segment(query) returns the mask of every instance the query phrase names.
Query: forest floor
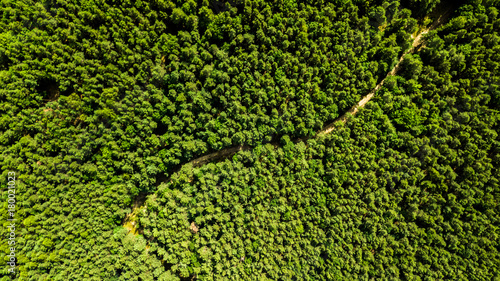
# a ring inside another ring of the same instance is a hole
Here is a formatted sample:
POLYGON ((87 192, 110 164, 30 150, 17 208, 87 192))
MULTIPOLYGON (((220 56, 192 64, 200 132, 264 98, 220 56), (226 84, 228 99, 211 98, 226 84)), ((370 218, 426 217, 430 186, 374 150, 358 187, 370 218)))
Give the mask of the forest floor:
MULTIPOLYGON (((349 117, 354 115, 370 101, 378 90, 382 87, 386 79, 390 76, 396 75, 400 68, 405 56, 410 53, 420 50, 426 44, 423 40, 423 36, 430 31, 442 25, 447 20, 453 9, 449 8, 442 12, 432 24, 428 27, 418 31, 416 36, 412 35, 411 38, 413 38, 412 46, 401 55, 397 63, 387 74, 385 78, 381 81, 366 95, 356 104, 352 106, 349 110, 332 122, 328 124, 322 129, 316 133, 316 137, 328 134, 335 130, 338 126, 339 122, 342 124, 346 123, 349 117)), ((228 158, 240 151, 244 151, 252 149, 252 147, 245 145, 238 145, 240 146, 231 147, 208 154, 195 159, 181 166, 193 165, 192 167, 199 167, 211 162, 228 158)), ((133 233, 134 235, 138 233, 137 224, 135 218, 139 210, 145 204, 145 195, 138 197, 135 201, 132 213, 128 214, 124 221, 123 226, 133 233)), ((169 178, 163 177, 159 182, 166 182, 169 178)), ((274 142, 270 144, 277 146, 279 142, 274 142)), ((297 141, 306 140, 304 139, 300 139, 297 141)), ((174 173, 178 171, 173 171, 174 173)))
POLYGON ((140 234, 140 232, 137 228, 136 225, 137 223, 135 219, 140 209, 144 204, 147 197, 147 193, 141 193, 135 198, 131 214, 127 214, 122 224, 124 228, 125 228, 130 232, 135 235, 140 234))

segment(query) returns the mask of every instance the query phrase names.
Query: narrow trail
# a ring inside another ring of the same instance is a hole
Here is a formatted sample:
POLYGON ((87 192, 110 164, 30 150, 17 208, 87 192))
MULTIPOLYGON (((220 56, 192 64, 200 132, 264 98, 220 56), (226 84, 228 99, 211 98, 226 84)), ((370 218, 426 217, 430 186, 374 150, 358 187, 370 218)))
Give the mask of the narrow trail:
MULTIPOLYGON (((335 129, 337 121, 338 122, 346 123, 349 114, 354 115, 370 101, 378 90, 382 87, 386 79, 390 76, 396 75, 400 68, 400 66, 406 55, 414 52, 416 48, 422 44, 422 36, 443 23, 449 15, 452 9, 450 9, 444 13, 427 28, 420 31, 413 41, 412 46, 401 55, 397 63, 381 82, 357 103, 341 116, 336 119, 327 125, 321 130, 317 132, 315 137, 331 133, 335 129)), ((194 167, 199 167, 205 164, 221 159, 230 157, 238 152, 252 149, 252 147, 245 145, 241 145, 224 149, 202 156, 191 161, 184 165, 190 164, 194 167)), ((277 146, 279 141, 275 141, 270 143, 277 146)), ((306 138, 298 139, 298 141, 305 140, 306 138)))
POLYGON ((335 124, 338 122, 346 123, 349 114, 354 115, 370 101, 378 90, 382 87, 385 81, 388 77, 396 75, 399 70, 400 70, 401 64, 407 54, 412 53, 416 50, 416 48, 422 44, 422 36, 434 29, 438 26, 442 24, 448 17, 451 12, 450 8, 432 23, 430 27, 427 28, 420 31, 413 41, 412 46, 401 55, 397 63, 381 82, 357 103, 341 116, 326 126, 320 131, 319 131, 316 136, 328 134, 334 130, 336 126, 335 124))
MULTIPOLYGON (((416 37, 412 36, 413 39, 412 46, 401 55, 397 63, 387 74, 385 78, 381 81, 366 95, 356 104, 349 109, 349 110, 317 132, 315 136, 306 138, 302 138, 295 140, 298 142, 328 134, 335 130, 337 127, 338 122, 345 124, 350 115, 354 115, 370 101, 378 90, 381 89, 385 81, 388 77, 396 75, 400 69, 402 61, 407 54, 412 53, 420 46, 423 45, 422 37, 431 30, 436 28, 446 21, 452 10, 450 8, 442 14, 428 27, 420 31, 416 37)), ((172 174, 177 173, 183 166, 192 165, 192 167, 200 167, 206 164, 219 160, 228 158, 241 151, 245 151, 253 149, 253 147, 246 145, 241 145, 227 148, 202 156, 182 165, 177 169, 171 172, 172 174)), ((131 223, 137 213, 137 210, 143 206, 146 200, 147 195, 139 196, 134 204, 133 213, 126 216, 123 225, 133 233, 137 232, 135 223, 131 223)), ((158 184, 170 180, 166 176, 162 176, 157 179, 158 184)), ((273 141, 269 143, 275 146, 279 146, 279 141, 273 141)))

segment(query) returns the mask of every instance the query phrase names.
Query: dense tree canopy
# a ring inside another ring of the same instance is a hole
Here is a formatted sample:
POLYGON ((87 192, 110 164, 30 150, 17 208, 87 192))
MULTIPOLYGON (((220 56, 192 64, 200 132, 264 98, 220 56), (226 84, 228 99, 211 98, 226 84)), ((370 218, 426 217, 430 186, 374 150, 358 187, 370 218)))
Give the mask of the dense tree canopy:
MULTIPOLYGON (((465 1, 450 8, 438 1, 303 1, 295 0, 174 1, 4 1, 0 5, 0 143, 2 174, 1 237, 7 237, 7 172, 17 172, 16 203, 16 273, 1 272, 2 280, 134 280, 267 280, 345 280, 358 279, 425 280, 495 280, 500 278, 500 186, 500 142, 498 138, 500 111, 500 24, 498 4, 493 1, 465 1), (366 107, 331 133, 316 137, 316 132, 347 111, 386 77, 425 26, 446 11, 449 21, 424 35, 423 43, 404 56, 396 76, 389 76, 366 107), (224 160, 197 168, 185 163, 209 153, 241 145, 252 147, 224 160)), ((0 245, 5 262, 11 249, 4 239, 0 245)))

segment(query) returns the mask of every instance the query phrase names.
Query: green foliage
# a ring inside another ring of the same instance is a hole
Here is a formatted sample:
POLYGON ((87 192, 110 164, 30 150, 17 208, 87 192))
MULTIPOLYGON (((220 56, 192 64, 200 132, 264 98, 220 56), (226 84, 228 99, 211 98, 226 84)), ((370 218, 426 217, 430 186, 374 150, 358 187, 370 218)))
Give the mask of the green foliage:
MULTIPOLYGON (((312 138, 315 133, 351 107, 376 86, 396 64, 403 53, 410 48, 418 22, 412 16, 425 17, 438 2, 360 1, 134 1, 22 1, 1 2, 0 39, 0 162, 3 180, 11 170, 19 176, 16 191, 16 249, 17 265, 15 276, 0 272, 1 279, 38 280, 148 280, 227 279, 256 280, 407 279, 494 280, 499 278, 499 189, 500 145, 497 134, 500 115, 498 9, 495 3, 465 3, 459 7, 447 24, 427 34, 419 52, 405 56, 397 76, 388 78, 368 106, 339 129, 324 137, 312 138), (230 159, 196 168, 184 164, 204 154, 239 145, 252 146, 252 150, 240 152, 230 159), (136 208, 147 193, 148 198, 143 208, 136 208)), ((7 218, 7 203, 0 208, 4 223, 7 218)), ((8 245, 2 242, 0 251, 9 253, 8 245)), ((0 236, 7 237, 7 228, 0 229, 0 236)))
MULTIPOLYGON (((159 258, 174 264, 172 269, 181 276, 194 271, 199 278, 221 279, 229 275, 239 279, 307 279, 316 280, 343 279, 419 279, 485 280, 499 278, 498 226, 500 190, 498 185, 499 149, 496 131, 500 116, 498 104, 490 102, 491 86, 484 84, 485 74, 496 86, 499 81, 493 51, 480 45, 470 50, 476 57, 466 57, 453 67, 454 51, 470 44, 464 40, 453 46, 429 47, 422 50, 422 56, 408 56, 402 64, 401 76, 387 79, 378 98, 344 127, 323 138, 294 144, 288 136, 283 137, 279 148, 269 145, 257 147, 250 152, 239 153, 231 160, 176 174, 146 204, 151 210, 140 217, 144 232, 159 253, 159 258), (199 259, 183 262, 179 260, 194 255, 199 259), (174 265, 185 264, 188 270, 182 271, 174 265), (190 231, 192 222, 200 229, 196 232, 190 231), (481 69, 469 70, 471 65, 477 65, 481 69), (486 64, 476 60, 480 57, 486 59, 486 64), (458 66, 457 72, 448 71, 458 66), (441 67, 449 62, 450 68, 441 67)), ((440 31, 443 36, 454 35, 452 22, 440 31)), ((432 33, 427 40, 439 40, 437 33, 432 33)))

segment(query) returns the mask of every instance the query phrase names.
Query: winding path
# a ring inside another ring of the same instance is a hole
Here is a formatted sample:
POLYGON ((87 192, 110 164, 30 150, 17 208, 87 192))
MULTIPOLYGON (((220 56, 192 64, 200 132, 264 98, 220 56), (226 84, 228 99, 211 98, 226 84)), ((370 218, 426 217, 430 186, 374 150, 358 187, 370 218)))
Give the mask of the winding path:
MULTIPOLYGON (((400 70, 401 64, 407 54, 412 53, 423 43, 422 36, 442 24, 447 19, 451 12, 451 8, 442 14, 427 28, 420 31, 415 38, 412 34, 413 41, 412 46, 401 55, 396 65, 388 73, 384 79, 380 82, 365 96, 361 100, 342 115, 316 133, 316 137, 329 134, 336 128, 338 122, 346 123, 350 115, 354 115, 370 101, 378 90, 382 87, 386 79, 390 76, 394 76, 400 70)), ((200 157, 182 165, 179 168, 172 172, 172 174, 178 172, 183 167, 187 165, 192 165, 192 167, 200 167, 208 163, 227 158, 232 156, 238 152, 245 151, 253 149, 253 147, 246 145, 240 145, 220 150, 200 157)), ((124 221, 123 226, 133 233, 137 233, 137 230, 134 223, 130 223, 130 219, 133 219, 136 215, 127 215, 124 221)), ((142 194, 142 196, 139 196, 134 203, 134 214, 142 207, 146 199, 146 194, 142 194)), ((170 179, 162 175, 157 181, 157 183, 165 182, 170 179)), ((270 143, 278 147, 279 142, 275 141, 270 143)), ((296 141, 306 140, 308 138, 303 138, 296 141)))
MULTIPOLYGON (((341 116, 336 119, 327 125, 321 130, 317 132, 316 136, 324 135, 328 134, 334 130, 337 122, 346 123, 349 114, 354 115, 369 102, 375 94, 383 85, 386 79, 390 76, 394 76, 399 70, 402 62, 407 54, 414 52, 416 48, 422 44, 422 36, 443 23, 448 16, 451 10, 448 10, 432 23, 430 27, 420 31, 414 39, 411 47, 401 55, 398 62, 382 81, 356 104, 341 116)), ((184 165, 190 164, 194 167, 199 167, 205 164, 221 159, 230 157, 238 152, 252 149, 252 147, 245 145, 241 145, 224 149, 202 156, 191 161, 184 165)), ((272 142, 276 146, 279 142, 272 142)))

